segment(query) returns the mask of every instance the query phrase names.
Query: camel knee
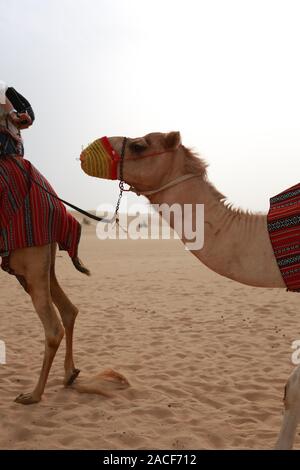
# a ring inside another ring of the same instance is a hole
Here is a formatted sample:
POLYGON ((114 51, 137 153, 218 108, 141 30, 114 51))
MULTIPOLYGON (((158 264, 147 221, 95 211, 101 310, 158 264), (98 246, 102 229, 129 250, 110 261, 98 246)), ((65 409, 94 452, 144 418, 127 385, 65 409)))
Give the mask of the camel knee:
POLYGON ((46 343, 49 349, 51 349, 55 351, 57 350, 64 336, 64 329, 60 323, 59 321, 55 327, 56 328, 52 328, 51 331, 46 331, 46 343))

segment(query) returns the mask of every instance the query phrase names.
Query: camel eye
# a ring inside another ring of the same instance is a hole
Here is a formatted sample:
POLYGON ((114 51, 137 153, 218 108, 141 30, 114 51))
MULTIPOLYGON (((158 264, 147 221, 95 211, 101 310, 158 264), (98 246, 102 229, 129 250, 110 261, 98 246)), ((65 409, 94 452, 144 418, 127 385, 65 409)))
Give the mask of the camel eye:
POLYGON ((145 149, 146 151, 147 146, 144 144, 140 142, 134 142, 130 144, 130 150, 135 153, 142 153, 145 149))

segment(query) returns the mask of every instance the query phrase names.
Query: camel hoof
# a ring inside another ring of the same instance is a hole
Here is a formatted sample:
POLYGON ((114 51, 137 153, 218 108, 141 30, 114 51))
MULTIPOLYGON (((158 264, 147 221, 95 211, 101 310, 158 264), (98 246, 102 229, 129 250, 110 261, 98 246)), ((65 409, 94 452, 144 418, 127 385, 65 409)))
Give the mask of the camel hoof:
POLYGON ((72 385, 75 380, 78 376, 80 372, 80 370, 78 369, 74 369, 71 374, 69 378, 65 380, 64 384, 66 387, 72 385))
POLYGON ((36 403, 37 403, 41 400, 40 396, 39 398, 33 396, 33 394, 29 393, 25 394, 20 394, 15 400, 16 403, 19 403, 24 405, 28 405, 36 403))

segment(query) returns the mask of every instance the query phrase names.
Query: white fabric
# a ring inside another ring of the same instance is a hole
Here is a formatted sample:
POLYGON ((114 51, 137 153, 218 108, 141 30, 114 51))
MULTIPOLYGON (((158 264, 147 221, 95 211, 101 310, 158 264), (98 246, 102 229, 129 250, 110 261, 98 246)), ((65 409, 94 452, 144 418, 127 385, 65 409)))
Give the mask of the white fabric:
POLYGON ((6 100, 6 96, 5 95, 7 88, 7 86, 4 81, 0 80, 0 105, 3 104, 5 104, 6 100))
POLYGON ((13 135, 20 139, 20 133, 18 129, 13 125, 9 119, 7 119, 7 114, 8 114, 1 105, 6 103, 6 96, 5 94, 8 87, 5 83, 5 82, 0 80, 0 126, 4 127, 10 131, 13 135))

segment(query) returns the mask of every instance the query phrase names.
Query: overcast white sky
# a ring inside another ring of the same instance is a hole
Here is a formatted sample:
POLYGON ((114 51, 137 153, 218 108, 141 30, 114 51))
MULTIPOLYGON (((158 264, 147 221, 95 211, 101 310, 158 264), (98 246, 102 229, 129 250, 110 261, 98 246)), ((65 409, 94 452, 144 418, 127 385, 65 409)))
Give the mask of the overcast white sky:
POLYGON ((102 202, 114 202, 118 196, 117 183, 91 178, 84 174, 75 158, 79 156, 82 146, 103 135, 119 135, 138 136, 153 131, 181 130, 184 144, 198 150, 210 163, 209 178, 235 205, 254 210, 268 210, 268 198, 300 181, 300 64, 299 60, 300 38, 300 2, 291 0, 225 0, 0 0, 1 79, 15 87, 31 101, 36 114, 36 122, 32 128, 24 132, 26 155, 50 181, 61 196, 85 208, 94 209, 102 202))

